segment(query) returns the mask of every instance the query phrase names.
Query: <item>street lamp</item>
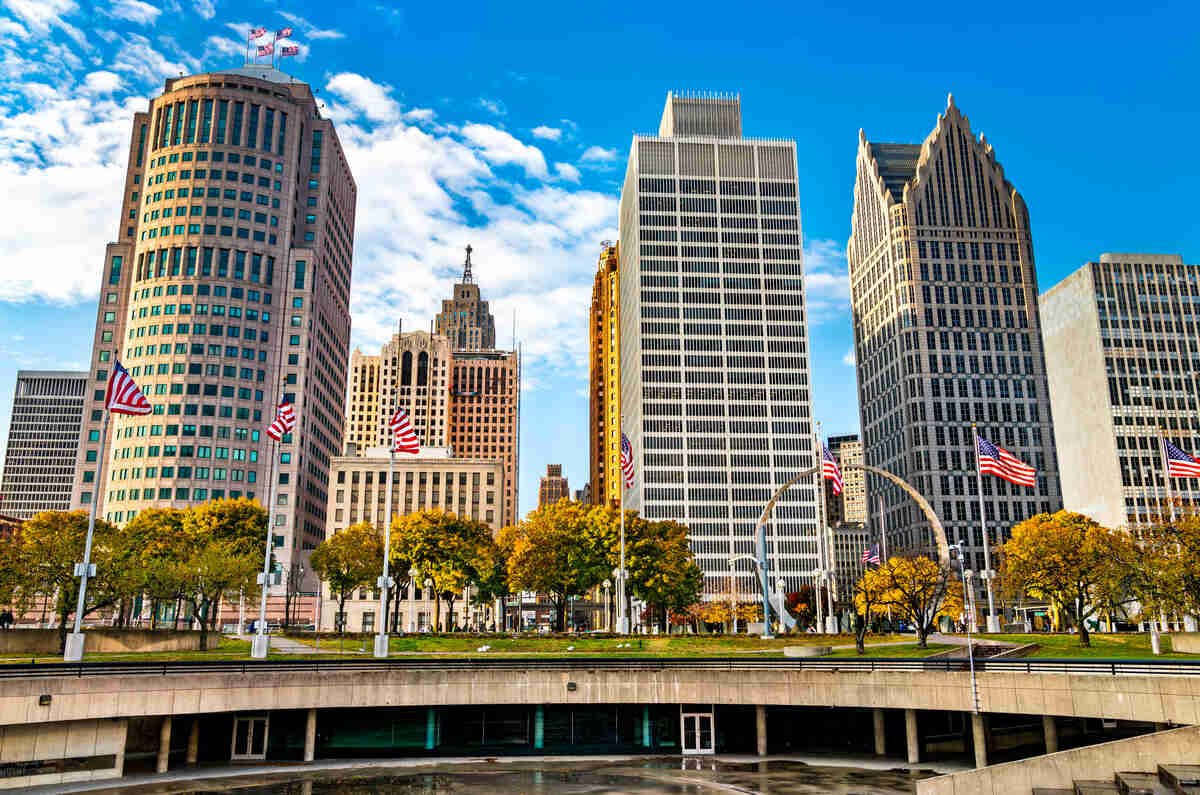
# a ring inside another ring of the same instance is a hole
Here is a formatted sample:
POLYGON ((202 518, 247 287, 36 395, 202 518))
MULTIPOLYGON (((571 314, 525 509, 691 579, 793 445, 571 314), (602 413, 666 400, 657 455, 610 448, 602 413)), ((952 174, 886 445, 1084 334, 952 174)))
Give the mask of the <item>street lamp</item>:
POLYGON ((605 616, 605 629, 611 631, 610 609, 611 609, 609 590, 611 586, 611 581, 606 578, 602 584, 604 592, 605 616))
MULTIPOLYGON (((786 581, 781 575, 776 581, 778 606, 777 611, 779 626, 779 631, 782 635, 785 631, 784 617, 785 601, 784 591, 786 586, 786 581)), ((768 637, 765 633, 763 637, 768 637)))
POLYGON ((629 634, 630 630, 627 612, 626 600, 628 596, 624 580, 622 568, 616 567, 612 572, 615 588, 614 600, 616 604, 616 632, 620 634, 629 634))
POLYGON ((975 603, 975 593, 972 585, 975 574, 973 570, 963 570, 964 586, 964 609, 968 610, 969 624, 969 629, 973 632, 978 632, 977 613, 975 603))
POLYGON ((729 569, 731 620, 732 634, 737 635, 737 620, 735 591, 736 587, 735 570, 735 561, 731 558, 728 562, 729 569))
POLYGON ((414 634, 416 630, 415 603, 415 590, 419 573, 415 566, 408 571, 410 580, 409 591, 409 632, 414 634))
MULTIPOLYGON (((426 602, 430 602, 428 594, 429 589, 433 586, 432 578, 426 577, 423 582, 423 586, 425 590, 423 595, 426 602)), ((434 615, 432 625, 435 631, 438 628, 440 620, 440 614, 434 615)), ((438 610, 437 604, 435 601, 435 611, 438 610)))
MULTIPOLYGON (((973 709, 974 713, 979 713, 979 702, 975 671, 971 633, 975 618, 973 614, 967 624, 967 636, 968 654, 970 666, 970 676, 973 702, 973 709)), ((957 543, 958 553, 958 559, 964 587, 964 605, 967 603, 966 595, 968 591, 968 573, 965 567, 965 543, 961 540, 957 543)))

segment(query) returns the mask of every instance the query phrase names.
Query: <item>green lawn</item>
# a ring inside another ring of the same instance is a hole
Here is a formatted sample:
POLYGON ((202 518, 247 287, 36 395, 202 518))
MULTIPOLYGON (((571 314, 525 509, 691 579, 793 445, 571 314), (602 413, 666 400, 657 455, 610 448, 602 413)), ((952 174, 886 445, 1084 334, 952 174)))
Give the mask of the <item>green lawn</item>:
MULTIPOLYGON (((900 645, 871 647, 868 642, 863 658, 877 658, 926 657, 955 648, 949 644, 939 644, 929 643, 926 649, 922 649, 915 643, 904 644, 900 645)), ((855 649, 836 649, 827 657, 848 658, 855 658, 859 657, 855 649)))
MULTIPOLYGON (((205 651, 107 653, 100 654, 84 652, 84 662, 149 662, 182 661, 194 662, 248 659, 251 643, 247 641, 230 638, 214 633, 209 636, 209 649, 205 651)), ((36 663, 37 664, 63 662, 62 655, 33 655, 0 657, 0 664, 36 663)), ((289 655, 271 654, 271 659, 283 659, 289 655)))
POLYGON ((997 640, 1021 644, 1036 644, 1039 649, 1027 656, 1037 658, 1082 658, 1089 657, 1101 659, 1109 658, 1120 659, 1185 659, 1200 660, 1200 656, 1171 652, 1170 634, 1163 634, 1161 646, 1164 653, 1156 657, 1151 653, 1149 633, 1136 633, 1090 634, 1090 648, 1080 647, 1078 634, 1065 634, 1034 633, 1030 634, 988 634, 980 636, 989 640, 997 640))

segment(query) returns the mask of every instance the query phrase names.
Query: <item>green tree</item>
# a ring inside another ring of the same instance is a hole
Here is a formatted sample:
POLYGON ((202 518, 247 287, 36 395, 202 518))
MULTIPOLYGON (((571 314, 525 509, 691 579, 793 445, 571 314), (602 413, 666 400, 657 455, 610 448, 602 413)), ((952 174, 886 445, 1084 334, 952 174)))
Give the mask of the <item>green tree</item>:
POLYGON ((338 600, 338 632, 344 632, 345 602, 352 590, 371 584, 382 570, 382 535, 370 523, 363 522, 339 531, 312 550, 311 565, 320 578, 329 584, 332 592, 338 600))
POLYGON ((173 565, 182 582, 182 592, 186 601, 190 603, 201 628, 200 649, 207 649, 208 633, 215 630, 220 599, 227 594, 241 592, 252 594, 257 592, 256 576, 259 571, 259 561, 256 553, 243 551, 234 539, 197 539, 188 558, 173 565))
POLYGON ((441 603, 446 601, 448 617, 453 614, 453 606, 468 584, 479 585, 495 575, 497 553, 490 527, 478 521, 439 510, 428 510, 406 515, 393 521, 391 537, 391 560, 397 571, 406 572, 412 567, 419 571, 418 582, 432 579, 435 602, 434 629, 441 630, 441 603))
POLYGON ((184 599, 185 577, 180 565, 190 555, 193 544, 192 535, 183 531, 184 517, 187 511, 170 508, 149 508, 139 512, 123 528, 128 542, 125 549, 128 562, 137 568, 141 576, 140 589, 151 601, 151 628, 156 629, 160 602, 177 603, 184 599))
POLYGON ((913 626, 917 633, 919 648, 926 648, 928 635, 935 621, 941 616, 954 616, 961 613, 963 602, 963 588, 948 567, 922 556, 908 557, 892 557, 873 573, 879 579, 878 586, 883 592, 881 608, 892 607, 897 616, 913 626))
POLYGON ((262 554, 267 537, 267 512, 257 501, 246 498, 215 499, 189 508, 184 514, 182 520, 182 531, 194 539, 202 538, 230 542, 234 551, 262 554))
POLYGON ((688 527, 673 521, 646 521, 639 518, 633 522, 627 521, 627 529, 632 524, 634 531, 632 539, 627 538, 627 565, 632 593, 655 608, 662 629, 666 631, 669 612, 685 610, 699 600, 703 584, 703 573, 694 560, 688 540, 688 527))

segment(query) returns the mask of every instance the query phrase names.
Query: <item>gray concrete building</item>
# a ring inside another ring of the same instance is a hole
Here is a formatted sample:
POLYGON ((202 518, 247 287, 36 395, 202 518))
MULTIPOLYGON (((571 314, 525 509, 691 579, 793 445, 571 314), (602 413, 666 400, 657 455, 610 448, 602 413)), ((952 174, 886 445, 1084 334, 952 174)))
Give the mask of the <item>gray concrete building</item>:
POLYGON ((824 480, 824 486, 826 505, 826 522, 833 527, 843 522, 851 524, 866 524, 868 515, 865 474, 861 467, 863 463, 863 450, 860 437, 855 434, 828 437, 826 444, 837 462, 842 475, 843 485, 841 494, 834 494, 832 480, 824 480))
MULTIPOLYGON (((692 550, 704 574, 706 599, 729 593, 729 556, 754 553, 754 524, 775 486, 814 464, 814 451, 795 145, 791 140, 742 138, 740 98, 668 94, 658 135, 633 137, 620 203, 620 407, 635 456, 635 483, 625 491, 625 506, 651 519, 675 519, 689 526, 692 550)), ((811 580, 817 565, 815 484, 791 488, 776 508, 768 534, 770 577, 784 576, 789 591, 811 580)), ((758 589, 748 564, 740 563, 737 590, 748 599, 758 589)))
POLYGON ((26 520, 39 512, 49 510, 63 511, 70 508, 83 415, 88 372, 32 371, 18 371, 4 463, 3 476, 0 480, 0 514, 26 520))
MULTIPOLYGON (((925 495, 944 523, 950 544, 965 540, 971 569, 984 569, 972 423, 978 423, 979 434, 1037 468, 1037 488, 1018 487, 992 476, 982 481, 990 544, 1003 541, 1013 524, 1037 513, 1061 508, 1061 497, 1037 299, 1037 283, 1029 212, 1020 194, 1007 179, 993 149, 982 134, 977 137, 950 97, 932 132, 919 144, 870 142, 860 130, 852 232, 848 246, 858 388, 865 463, 891 471, 925 495)), ((868 477, 867 492, 884 497, 890 553, 933 548, 930 526, 914 503, 897 488, 868 477)))
MULTIPOLYGON (((1168 440, 1194 457, 1200 454, 1200 266, 1185 264, 1179 255, 1104 253, 1098 262, 1090 262, 1044 293, 1040 301, 1045 330, 1046 361, 1062 477, 1063 502, 1067 509, 1084 513, 1107 527, 1132 527, 1167 513, 1167 496, 1157 428, 1161 427, 1168 440)), ((1190 507, 1200 502, 1200 478, 1171 478, 1175 497, 1190 507)))

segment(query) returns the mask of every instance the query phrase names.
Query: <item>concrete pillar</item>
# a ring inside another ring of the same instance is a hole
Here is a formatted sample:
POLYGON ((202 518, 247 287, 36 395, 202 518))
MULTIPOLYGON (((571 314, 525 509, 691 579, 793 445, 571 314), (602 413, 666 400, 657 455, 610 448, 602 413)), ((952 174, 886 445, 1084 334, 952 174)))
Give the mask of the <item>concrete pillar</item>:
POLYGON ((172 724, 172 718, 168 716, 163 718, 160 728, 160 739, 157 757, 156 771, 160 773, 168 772, 169 758, 172 724))
POLYGON ((431 750, 435 748, 436 742, 436 712, 435 708, 431 707, 427 709, 426 736, 426 741, 425 746, 426 750, 431 750))
POLYGON ((905 715, 906 731, 907 759, 909 764, 915 764, 920 762, 921 749, 918 731, 917 716, 916 710, 912 709, 905 709, 905 715))
POLYGON ((539 704, 535 707, 534 726, 534 748, 539 750, 544 748, 544 706, 539 704))
POLYGON ((1054 716, 1050 715, 1044 715, 1042 719, 1045 742, 1046 753, 1049 754, 1058 752, 1058 741, 1057 728, 1054 716))
POLYGON ((124 776, 124 770, 125 752, 128 735, 128 718, 121 718, 119 721, 120 728, 119 733, 120 740, 118 745, 114 767, 118 777, 124 776))
POLYGON ((874 737, 875 755, 882 756, 886 755, 885 714, 883 708, 873 708, 873 715, 874 737))
POLYGON ((988 731, 986 715, 982 713, 972 713, 971 717, 972 729, 972 737, 974 749, 976 768, 982 768, 988 765, 987 757, 988 731))
POLYGON ((190 725, 188 738, 186 763, 190 766, 196 766, 198 759, 199 729, 199 716, 192 718, 190 725))
POLYGON ((304 761, 309 762, 314 761, 315 756, 317 718, 317 710, 314 708, 310 708, 307 713, 305 738, 304 761))
POLYGON ((652 747, 653 742, 652 729, 649 706, 643 704, 642 725, 642 743, 643 747, 648 748, 652 747))
POLYGON ((766 707, 762 705, 756 705, 756 726, 757 754, 760 756, 766 756, 768 752, 767 717, 766 707))

